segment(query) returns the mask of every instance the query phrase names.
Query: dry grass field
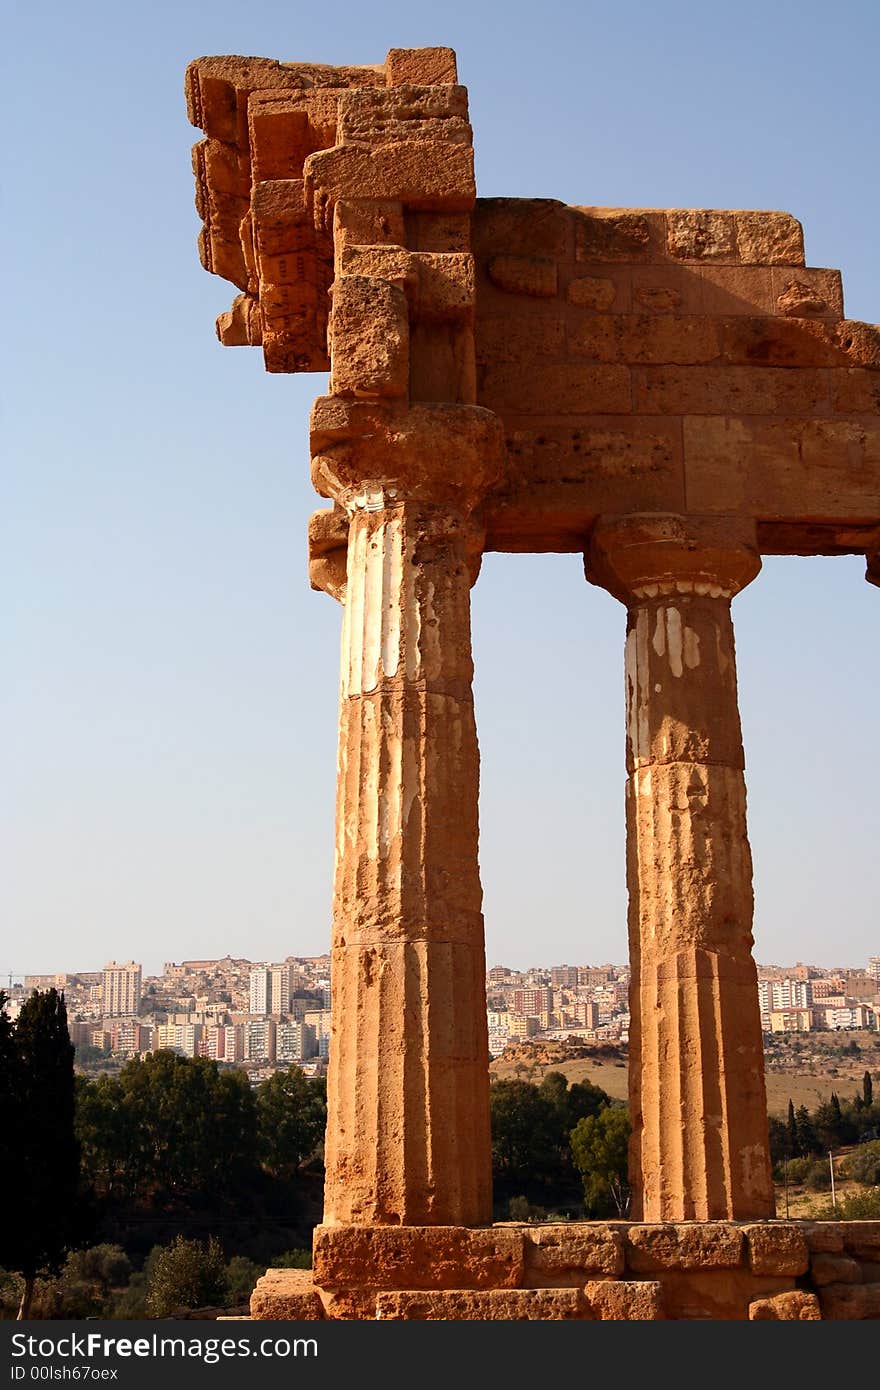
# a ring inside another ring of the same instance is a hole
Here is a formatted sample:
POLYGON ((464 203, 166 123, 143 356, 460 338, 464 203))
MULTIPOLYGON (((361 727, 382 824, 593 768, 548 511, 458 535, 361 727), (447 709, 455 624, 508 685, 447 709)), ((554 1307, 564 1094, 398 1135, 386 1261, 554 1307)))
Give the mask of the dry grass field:
MULTIPOLYGON (((876 1086, 880 1088, 880 1035, 861 1032, 840 1032, 774 1040, 765 1058, 768 1108, 770 1114, 785 1116, 790 1098, 796 1107, 803 1105, 812 1110, 835 1090, 842 1098, 860 1092, 865 1069, 872 1071, 876 1086), (859 1049, 858 1055, 840 1055, 853 1040, 859 1049)), ((571 1083, 588 1080, 616 1099, 626 1100, 628 1071, 626 1048, 597 1047, 588 1052, 586 1046, 536 1042, 519 1044, 492 1063, 490 1073, 500 1078, 539 1081, 547 1071, 562 1071, 571 1083)))

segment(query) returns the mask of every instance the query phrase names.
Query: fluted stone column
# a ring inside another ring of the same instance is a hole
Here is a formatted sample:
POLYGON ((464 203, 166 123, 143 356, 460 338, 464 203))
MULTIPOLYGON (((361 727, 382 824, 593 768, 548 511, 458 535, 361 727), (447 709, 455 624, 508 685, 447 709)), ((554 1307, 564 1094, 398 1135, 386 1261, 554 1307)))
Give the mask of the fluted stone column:
MULTIPOLYGON (((492 1220, 483 924, 478 859, 478 753, 472 694, 470 588, 483 536, 468 515, 492 469, 466 453, 451 470, 433 436, 453 407, 413 407, 395 422, 409 443, 389 447, 381 480, 372 443, 346 446, 343 462, 327 453, 316 464, 319 484, 346 508, 350 518, 342 652, 332 964, 332 1034, 330 1051, 324 1223, 478 1224, 492 1220), (421 460, 414 472, 401 453, 421 460)), ((494 416, 461 406, 486 444, 486 424, 495 440, 494 416)))
POLYGON ((761 569, 753 528, 728 519, 646 516, 602 519, 593 531, 586 573, 627 605, 626 678, 627 710, 627 859, 631 971, 630 1092, 632 1126, 630 1161, 634 1219, 651 1221, 761 1218, 774 1215, 757 977, 752 954, 752 867, 746 828, 744 764, 737 696, 731 600, 761 569))

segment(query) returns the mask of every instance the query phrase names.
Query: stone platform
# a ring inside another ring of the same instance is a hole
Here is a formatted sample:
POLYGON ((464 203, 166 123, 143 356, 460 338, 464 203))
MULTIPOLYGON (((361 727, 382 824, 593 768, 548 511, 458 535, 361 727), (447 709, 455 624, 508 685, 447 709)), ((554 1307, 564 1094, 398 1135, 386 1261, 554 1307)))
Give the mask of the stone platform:
POLYGON ((314 1270, 271 1269, 259 1281, 251 1298, 251 1316, 258 1320, 373 1319, 458 1320, 799 1320, 880 1318, 880 1221, 840 1222, 777 1221, 646 1224, 620 1221, 536 1225, 507 1222, 484 1228, 409 1226, 322 1226, 314 1234, 314 1270))

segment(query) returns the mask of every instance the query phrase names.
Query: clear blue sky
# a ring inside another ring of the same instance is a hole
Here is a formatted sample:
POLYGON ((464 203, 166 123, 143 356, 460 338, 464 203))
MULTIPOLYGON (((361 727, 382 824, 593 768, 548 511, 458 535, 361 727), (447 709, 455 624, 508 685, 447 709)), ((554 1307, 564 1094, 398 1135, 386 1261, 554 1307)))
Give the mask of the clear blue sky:
MULTIPOLYGON (((1 971, 99 968, 112 954, 156 969, 163 960, 232 952, 259 960, 328 947, 340 609, 307 587, 304 536, 315 501, 308 478, 306 413, 325 378, 266 376, 258 351, 221 349, 212 330, 233 289, 200 269, 182 80, 186 62, 202 54, 240 53, 338 63, 379 63, 390 46, 454 45, 471 98, 480 194, 543 195, 583 204, 783 208, 805 222, 808 263, 842 268, 849 316, 880 319, 878 128, 880 9, 873 0, 808 3, 499 3, 293 5, 270 0, 157 0, 137 6, 102 0, 12 2, 5 60, 4 455, 0 593, 6 649, 1 971)), ((477 709, 483 760, 481 855, 490 964, 625 959, 622 607, 584 582, 578 557, 488 557, 474 595, 477 709)), ((878 911, 880 591, 865 584, 861 560, 773 560, 735 606, 757 896, 756 953, 761 961, 861 962, 880 950, 878 911)))

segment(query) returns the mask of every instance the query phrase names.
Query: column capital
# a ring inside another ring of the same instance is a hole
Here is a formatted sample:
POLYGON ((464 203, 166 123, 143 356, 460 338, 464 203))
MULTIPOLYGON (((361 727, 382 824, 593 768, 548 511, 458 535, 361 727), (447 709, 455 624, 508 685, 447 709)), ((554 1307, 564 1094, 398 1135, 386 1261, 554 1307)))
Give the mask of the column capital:
POLYGON ((478 406, 438 402, 408 404, 402 401, 363 401, 331 396, 318 398, 312 410, 310 429, 313 484, 320 495, 332 498, 350 514, 360 506, 369 506, 372 493, 380 506, 408 499, 448 507, 464 515, 471 513, 502 475, 505 450, 502 422, 494 413, 478 406))
POLYGON ((684 516, 666 513, 643 513, 602 517, 596 522, 585 555, 585 574, 589 581, 607 589, 624 604, 671 594, 687 594, 731 598, 755 578, 761 567, 754 522, 746 518, 722 516, 684 516))

